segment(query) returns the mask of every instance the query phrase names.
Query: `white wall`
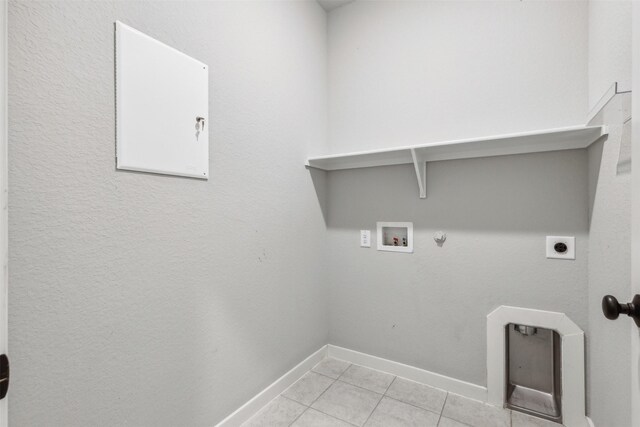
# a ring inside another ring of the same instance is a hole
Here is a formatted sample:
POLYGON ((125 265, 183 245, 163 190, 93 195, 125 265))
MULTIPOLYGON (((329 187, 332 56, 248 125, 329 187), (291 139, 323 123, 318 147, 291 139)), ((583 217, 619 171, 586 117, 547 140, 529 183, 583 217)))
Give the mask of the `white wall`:
POLYGON ((631 89, 631 1, 589 0, 589 23, 588 27, 589 43, 589 107, 593 107, 600 98, 615 81, 619 82, 619 90, 625 91, 631 89))
POLYGON ((327 341, 327 296, 323 278, 325 225, 310 176, 303 166, 306 155, 324 142, 326 107, 326 14, 315 2, 144 2, 11 1, 9 6, 10 236, 10 343, 12 362, 10 424, 15 426, 132 425, 140 426, 213 425, 327 341), (211 178, 208 182, 114 170, 114 20, 122 21, 210 65, 211 178))
MULTIPOLYGON (((630 95, 619 95, 594 119, 593 124, 603 123, 609 126, 610 132, 608 140, 603 144, 594 145, 589 151, 590 175, 590 197, 592 201, 592 209, 589 231, 589 325, 590 333, 587 337, 587 378, 589 394, 589 413, 596 426, 626 427, 631 425, 631 402, 628 391, 631 387, 629 371, 626 367, 631 365, 629 336, 634 325, 627 317, 614 322, 609 321, 602 315, 601 302, 603 295, 611 294, 626 302, 631 299, 630 285, 631 261, 631 185, 630 166, 631 122, 623 124, 630 115, 630 95)), ((591 104, 595 103, 614 82, 620 82, 620 90, 630 90, 631 68, 631 1, 589 1, 589 98, 591 104)))
POLYGON ((414 1, 358 1, 330 12, 329 26, 330 130, 331 151, 339 152, 467 137, 558 127, 583 123, 587 110, 587 2, 523 1, 468 2, 414 1))
MULTIPOLYGON (((587 152, 579 151, 429 163, 427 167, 427 200, 419 199, 412 165, 336 172, 329 176, 329 238, 331 274, 331 343, 384 357, 481 385, 486 383, 486 315, 501 304, 565 312, 584 329, 588 331, 587 310, 588 207, 587 152), (376 221, 414 221, 416 250, 411 256, 358 248, 358 229, 374 229, 376 221), (577 241, 577 259, 571 262, 545 259, 545 235, 574 235, 577 241), (449 235, 442 249, 436 245, 431 236, 440 229, 449 235)), ((381 2, 356 2, 329 13, 329 70, 331 151, 335 152, 582 124, 587 111, 587 4, 582 2, 381 2)))

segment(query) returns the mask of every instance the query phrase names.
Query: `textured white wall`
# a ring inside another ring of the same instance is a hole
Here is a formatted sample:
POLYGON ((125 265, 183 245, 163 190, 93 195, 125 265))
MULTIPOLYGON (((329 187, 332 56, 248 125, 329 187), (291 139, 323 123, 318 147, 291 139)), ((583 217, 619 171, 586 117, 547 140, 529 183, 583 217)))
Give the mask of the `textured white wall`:
POLYGON ((631 24, 632 16, 631 12, 632 2, 628 0, 589 0, 588 46, 589 52, 589 106, 593 107, 612 84, 617 81, 621 90, 631 90, 631 24))
POLYGON ((584 123, 587 107, 587 2, 501 1, 462 2, 458 1, 357 1, 329 12, 330 141, 332 152, 346 151, 557 127, 584 123))
MULTIPOLYGON (((8 160, 7 156, 8 150, 7 93, 7 83, 8 79, 7 66, 7 18, 8 14, 6 2, 1 2, 0 7, 0 44, 2 52, 0 56, 0 163, 0 191, 2 195, 0 199, 0 205, 2 209, 0 213, 0 260, 3 270, 0 280, 0 298, 3 298, 0 310, 0 318, 4 324, 0 327, 0 351, 7 353, 8 330, 7 323, 8 261, 8 213, 7 209, 8 197, 8 174, 7 170, 8 160)), ((0 425, 6 426, 8 422, 7 408, 9 399, 3 399, 0 403, 0 425)))
MULTIPOLYGON (((414 174, 409 166, 333 172, 326 183, 323 175, 300 168, 309 153, 334 152, 583 123, 589 100, 622 75, 624 55, 618 52, 610 65, 599 63, 593 39, 614 30, 600 30, 593 18, 597 5, 577 2, 392 2, 359 2, 331 11, 329 22, 329 83, 332 147, 324 144, 327 94, 326 17, 314 2, 181 2, 10 2, 10 338, 13 369, 11 423, 17 425, 212 425, 328 340, 329 322, 332 342, 484 385, 485 377, 485 315, 498 304, 509 304, 567 312, 581 327, 608 332, 595 303, 601 296, 592 279, 587 314, 587 233, 601 233, 603 259, 588 271, 606 282, 606 259, 617 260, 605 239, 609 231, 625 233, 612 222, 624 217, 624 177, 604 175, 587 192, 587 153, 579 151, 432 163, 428 169, 428 200, 418 200, 414 174), (210 65, 211 178, 210 182, 114 171, 113 21, 118 19, 210 65), (415 255, 383 253, 358 247, 358 229, 375 227, 376 220, 410 220, 417 227, 415 255), (574 262, 544 260, 544 235, 569 234, 577 236, 579 258, 574 262), (441 249, 431 239, 433 232, 444 228, 450 237, 441 249), (326 273, 332 297, 326 296, 326 273), (291 236, 306 244, 289 244, 291 236), (326 235, 323 214, 330 226, 326 235)), ((590 398, 594 418, 607 415, 607 397, 590 398)), ((592 175, 597 163, 592 149, 588 159, 592 175)), ((611 173, 612 150, 603 162, 611 173)), ((610 37, 621 41, 622 29, 610 37)))
MULTIPOLYGON (((588 218, 587 155, 585 151, 566 152, 430 163, 427 167, 427 200, 419 200, 413 167, 405 166, 334 172, 329 177, 329 214, 331 343, 381 356, 478 384, 486 383, 486 315, 501 304, 565 312, 587 331, 587 246, 588 218), (358 247, 358 229, 372 229, 380 221, 414 221, 416 250, 413 255, 384 253, 358 247), (544 251, 546 235, 575 235, 577 242, 577 261, 546 260, 544 251), (449 239, 440 249, 431 237, 438 230, 446 231, 449 239)), ((329 13, 329 67, 331 151, 337 152, 446 139, 582 124, 587 111, 587 3, 581 2, 379 2, 354 2, 329 13)))
POLYGON ((324 141, 326 106, 326 14, 315 2, 113 2, 11 2, 9 6, 10 211, 10 344, 12 360, 10 423, 16 426, 213 425, 327 341, 327 299, 323 278, 325 225, 310 175, 302 166, 309 151, 324 141), (120 20, 210 65, 210 109, 211 177, 208 182, 114 170, 114 38, 113 21, 120 20))

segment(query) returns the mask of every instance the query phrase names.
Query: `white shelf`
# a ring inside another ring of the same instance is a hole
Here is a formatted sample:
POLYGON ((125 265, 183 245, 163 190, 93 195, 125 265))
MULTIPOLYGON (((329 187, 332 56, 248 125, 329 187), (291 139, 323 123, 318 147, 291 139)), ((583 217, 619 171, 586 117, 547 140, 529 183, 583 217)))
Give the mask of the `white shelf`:
POLYGON ((531 153, 586 148, 601 137, 607 134, 607 129, 603 126, 578 126, 563 128, 476 138, 429 143, 395 148, 374 150, 308 158, 306 166, 327 171, 358 168, 405 164, 414 164, 416 171, 421 198, 426 198, 426 162, 435 161, 531 153))

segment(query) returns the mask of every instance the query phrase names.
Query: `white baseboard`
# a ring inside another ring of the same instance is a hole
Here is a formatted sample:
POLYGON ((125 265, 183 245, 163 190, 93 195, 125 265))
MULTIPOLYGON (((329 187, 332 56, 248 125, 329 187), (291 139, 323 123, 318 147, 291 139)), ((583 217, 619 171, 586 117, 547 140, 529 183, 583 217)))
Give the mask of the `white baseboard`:
POLYGON ((473 399, 487 402, 487 388, 481 386, 435 373, 411 366, 367 354, 332 345, 328 345, 328 356, 371 368, 409 379, 414 381, 473 399))
POLYGON ((271 401, 277 397, 285 390, 323 359, 327 357, 327 346, 325 345, 304 360, 254 397, 215 426, 218 427, 235 427, 239 426, 250 418, 271 401))

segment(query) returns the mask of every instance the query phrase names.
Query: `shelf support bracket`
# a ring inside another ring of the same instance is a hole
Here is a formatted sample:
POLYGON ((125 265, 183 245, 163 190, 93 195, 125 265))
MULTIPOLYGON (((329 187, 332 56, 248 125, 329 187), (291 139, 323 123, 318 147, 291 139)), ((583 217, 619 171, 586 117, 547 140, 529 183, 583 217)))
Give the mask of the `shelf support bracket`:
POLYGON ((415 170, 418 183, 419 191, 419 197, 425 200, 426 196, 426 161, 420 161, 417 154, 415 149, 410 149, 415 170))

